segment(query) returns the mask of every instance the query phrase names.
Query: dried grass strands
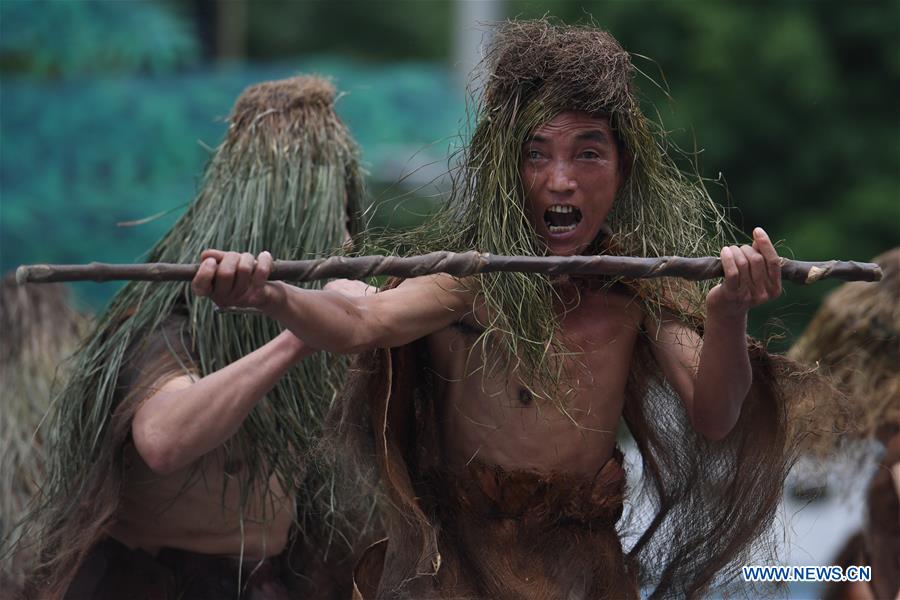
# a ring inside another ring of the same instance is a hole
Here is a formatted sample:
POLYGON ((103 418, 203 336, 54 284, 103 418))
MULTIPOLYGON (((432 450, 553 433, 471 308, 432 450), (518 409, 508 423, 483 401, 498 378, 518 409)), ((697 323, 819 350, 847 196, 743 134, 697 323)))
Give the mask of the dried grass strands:
POLYGON ((847 405, 838 407, 825 403, 808 403, 797 408, 798 413, 811 420, 810 429, 814 433, 807 445, 811 453, 821 455, 829 454, 845 436, 854 439, 878 437, 880 428, 900 428, 900 300, 900 248, 895 248, 872 259, 883 268, 884 276, 879 283, 848 283, 829 294, 801 336, 788 353, 791 358, 819 369, 834 380, 836 384, 847 396, 847 405))
MULTIPOLYGON (((67 288, 59 284, 33 288, 18 287, 11 272, 0 283, 0 330, 3 336, 0 352, 0 469, 5 483, 0 492, 0 540, 11 536, 17 524, 25 514, 27 504, 37 492, 44 468, 44 449, 38 427, 50 403, 52 394, 65 381, 70 367, 69 356, 89 327, 89 319, 71 307, 67 288)), ((10 560, 4 557, 1 569, 7 583, 18 584, 28 555, 19 555, 10 560)))

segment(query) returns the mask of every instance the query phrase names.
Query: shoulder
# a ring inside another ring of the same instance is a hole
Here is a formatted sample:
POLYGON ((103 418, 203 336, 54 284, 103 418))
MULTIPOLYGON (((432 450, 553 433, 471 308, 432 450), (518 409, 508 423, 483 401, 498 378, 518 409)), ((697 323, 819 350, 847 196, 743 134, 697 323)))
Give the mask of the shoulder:
POLYGON ((199 372, 200 358, 191 332, 189 316, 186 309, 180 307, 173 311, 150 330, 135 337, 125 353, 118 379, 118 388, 127 394, 137 389, 155 389, 169 381, 178 378, 183 378, 189 381, 199 372))

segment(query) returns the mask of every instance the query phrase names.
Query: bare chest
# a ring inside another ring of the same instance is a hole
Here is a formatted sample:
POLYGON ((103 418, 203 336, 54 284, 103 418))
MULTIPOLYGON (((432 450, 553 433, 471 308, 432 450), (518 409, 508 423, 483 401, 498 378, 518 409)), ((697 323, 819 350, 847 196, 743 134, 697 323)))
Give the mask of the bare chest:
POLYGON ((462 465, 474 459, 512 469, 593 473, 612 454, 633 350, 640 324, 641 310, 627 296, 614 293, 597 293, 562 308, 560 337, 566 352, 560 363, 562 367, 561 386, 552 394, 538 389, 528 375, 515 370, 497 373, 489 369, 491 340, 480 337, 483 330, 478 325, 486 315, 475 313, 456 325, 431 336, 429 343, 433 366, 439 377, 439 407, 443 451, 451 464, 462 465))

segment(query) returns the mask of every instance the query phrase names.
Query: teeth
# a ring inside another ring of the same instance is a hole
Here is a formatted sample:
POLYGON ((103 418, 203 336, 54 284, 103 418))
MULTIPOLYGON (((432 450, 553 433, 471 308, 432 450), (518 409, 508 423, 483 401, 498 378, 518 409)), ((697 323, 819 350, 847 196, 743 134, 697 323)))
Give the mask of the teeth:
POLYGON ((551 233, 563 233, 572 231, 578 226, 575 224, 565 226, 558 226, 550 225, 548 228, 551 233))
POLYGON ((574 210, 572 206, 566 205, 552 205, 548 210, 549 212, 562 213, 570 213, 574 210))

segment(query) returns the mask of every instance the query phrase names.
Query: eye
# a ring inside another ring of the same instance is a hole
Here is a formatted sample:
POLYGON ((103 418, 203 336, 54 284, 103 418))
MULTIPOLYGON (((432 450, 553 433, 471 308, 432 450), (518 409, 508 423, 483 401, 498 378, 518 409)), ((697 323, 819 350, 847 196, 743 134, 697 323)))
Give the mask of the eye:
POLYGON ((541 158, 542 158, 542 156, 540 152, 536 150, 532 149, 528 149, 530 150, 526 150, 526 158, 529 160, 537 160, 541 158))
POLYGON ((592 160, 600 158, 600 154, 594 150, 585 150, 580 153, 579 157, 582 158, 592 160))

